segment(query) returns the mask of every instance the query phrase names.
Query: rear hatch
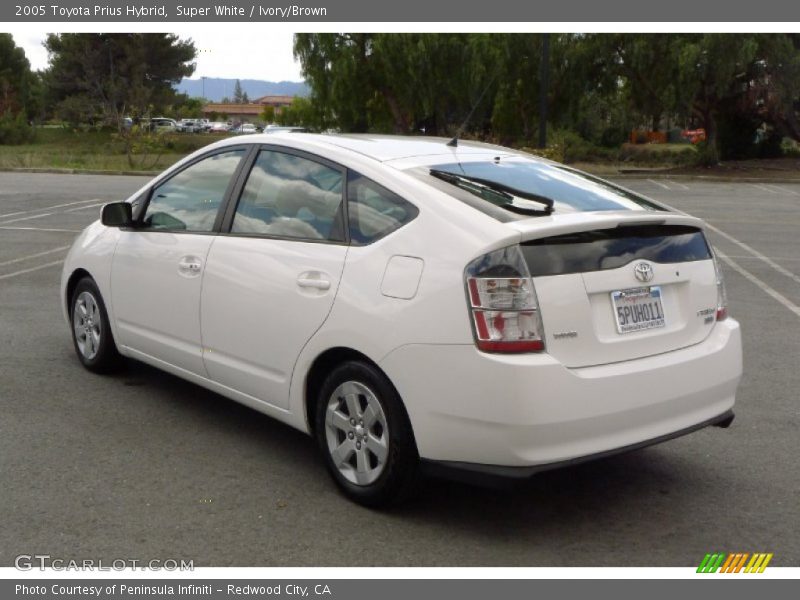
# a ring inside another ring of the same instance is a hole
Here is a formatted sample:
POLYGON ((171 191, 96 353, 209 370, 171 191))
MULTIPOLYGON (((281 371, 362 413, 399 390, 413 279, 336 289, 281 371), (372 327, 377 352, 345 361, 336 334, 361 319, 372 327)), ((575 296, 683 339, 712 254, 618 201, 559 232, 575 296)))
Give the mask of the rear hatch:
POLYGON ((562 217, 518 221, 513 224, 523 235, 521 248, 534 282, 543 322, 547 352, 569 367, 580 367, 624 361, 671 351, 702 342, 712 330, 717 302, 716 276, 711 252, 702 230, 702 222, 686 215, 639 215, 629 213, 605 214, 595 219, 584 213, 582 219, 562 217))

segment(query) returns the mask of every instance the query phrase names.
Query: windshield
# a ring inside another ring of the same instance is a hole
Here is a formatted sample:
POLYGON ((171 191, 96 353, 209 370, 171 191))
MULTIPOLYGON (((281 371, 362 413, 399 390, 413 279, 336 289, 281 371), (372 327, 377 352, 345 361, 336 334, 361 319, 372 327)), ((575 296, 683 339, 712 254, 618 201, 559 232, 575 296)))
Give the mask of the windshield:
MULTIPOLYGON (((521 158, 510 158, 501 160, 442 164, 430 166, 431 171, 438 171, 500 184, 501 186, 552 200, 554 204, 554 212, 633 210, 666 210, 660 206, 633 193, 598 179, 565 167, 521 158)), ((481 196, 476 190, 473 195, 481 196)))

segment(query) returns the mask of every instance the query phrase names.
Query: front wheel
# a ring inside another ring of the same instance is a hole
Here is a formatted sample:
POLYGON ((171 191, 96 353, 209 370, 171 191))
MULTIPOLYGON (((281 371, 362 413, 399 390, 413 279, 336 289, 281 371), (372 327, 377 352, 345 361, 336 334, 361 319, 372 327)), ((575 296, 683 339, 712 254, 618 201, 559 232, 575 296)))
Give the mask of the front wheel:
POLYGON ((378 369, 364 362, 350 361, 336 367, 323 383, 316 406, 315 434, 329 471, 340 488, 349 498, 361 504, 374 507, 397 503, 409 497, 415 489, 419 459, 408 416, 394 387, 378 369))
POLYGON ((105 306, 98 288, 94 281, 89 277, 84 277, 76 285, 72 295, 70 306, 70 315, 72 326, 72 338, 77 355, 82 364, 90 371, 101 373, 109 372, 118 366, 120 361, 120 356, 117 351, 111 330, 105 306))

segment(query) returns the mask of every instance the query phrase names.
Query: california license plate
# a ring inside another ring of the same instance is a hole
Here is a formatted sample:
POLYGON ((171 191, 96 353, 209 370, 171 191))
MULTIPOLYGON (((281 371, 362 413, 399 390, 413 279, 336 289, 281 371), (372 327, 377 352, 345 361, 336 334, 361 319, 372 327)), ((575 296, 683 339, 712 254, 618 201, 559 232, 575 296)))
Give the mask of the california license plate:
POLYGON ((624 290, 612 291, 611 297, 618 333, 623 334, 663 327, 666 325, 662 303, 661 288, 656 286, 624 290))

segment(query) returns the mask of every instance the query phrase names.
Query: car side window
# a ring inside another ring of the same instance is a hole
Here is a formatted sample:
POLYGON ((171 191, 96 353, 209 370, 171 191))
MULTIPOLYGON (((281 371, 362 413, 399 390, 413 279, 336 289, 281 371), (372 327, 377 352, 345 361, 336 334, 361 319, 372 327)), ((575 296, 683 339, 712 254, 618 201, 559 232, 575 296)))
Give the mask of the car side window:
POLYGON ((357 173, 348 172, 348 203, 349 227, 352 245, 365 245, 373 242, 389 234, 414 219, 419 212, 416 206, 371 180, 357 173))
POLYGON ((237 207, 231 229, 231 233, 260 234, 299 239, 341 241, 345 239, 343 212, 343 175, 341 171, 304 157, 272 150, 261 150, 251 170, 237 207))
POLYGON ((189 232, 211 232, 219 210, 232 177, 245 153, 244 148, 214 154, 193 164, 159 185, 154 189, 142 220, 142 228, 153 230, 184 231, 189 232))

